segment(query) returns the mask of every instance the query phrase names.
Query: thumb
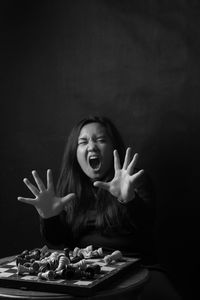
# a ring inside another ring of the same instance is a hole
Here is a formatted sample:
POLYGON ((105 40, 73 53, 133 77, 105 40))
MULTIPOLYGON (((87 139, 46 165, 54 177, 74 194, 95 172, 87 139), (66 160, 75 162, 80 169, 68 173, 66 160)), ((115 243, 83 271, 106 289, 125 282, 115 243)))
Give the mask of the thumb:
POLYGON ((76 198, 76 197, 75 193, 71 193, 67 195, 66 196, 61 198, 61 201, 63 205, 64 206, 67 202, 72 200, 76 198))
POLYGON ((105 182, 97 181, 96 181, 92 184, 96 187, 98 187, 108 191, 110 188, 110 184, 105 182))

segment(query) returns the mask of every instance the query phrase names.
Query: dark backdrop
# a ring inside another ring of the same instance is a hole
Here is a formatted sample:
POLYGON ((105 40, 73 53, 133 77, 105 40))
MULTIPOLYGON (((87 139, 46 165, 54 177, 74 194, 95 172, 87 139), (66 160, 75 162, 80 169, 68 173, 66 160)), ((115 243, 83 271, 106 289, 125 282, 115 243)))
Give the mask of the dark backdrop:
POLYGON ((199 266, 199 202, 199 169, 200 151, 199 134, 200 58, 199 54, 200 38, 200 6, 198 1, 113 1, 80 1, 1 1, 1 71, 3 79, 1 89, 1 165, 0 234, 1 238, 0 257, 16 253, 22 250, 43 245, 39 232, 38 216, 34 208, 17 201, 17 196, 31 196, 22 180, 25 176, 31 179, 31 170, 37 169, 41 176, 45 180, 47 168, 52 168, 56 181, 66 138, 73 125, 82 117, 94 113, 99 113, 111 118, 120 129, 128 145, 140 154, 140 166, 146 169, 151 175, 157 191, 157 221, 156 232, 158 253, 161 261, 169 266, 175 279, 182 288, 188 288, 188 283, 196 285, 195 279, 199 266))

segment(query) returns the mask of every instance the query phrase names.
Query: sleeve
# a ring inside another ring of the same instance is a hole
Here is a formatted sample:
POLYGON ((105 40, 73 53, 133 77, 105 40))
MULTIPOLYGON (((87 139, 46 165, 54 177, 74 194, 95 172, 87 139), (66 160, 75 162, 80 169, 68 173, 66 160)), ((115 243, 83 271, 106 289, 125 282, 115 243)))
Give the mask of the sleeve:
POLYGON ((154 230, 154 226, 156 217, 156 198, 153 183, 149 175, 145 172, 144 172, 142 176, 141 176, 137 185, 137 190, 136 188, 134 199, 126 204, 125 205, 127 209, 129 216, 134 222, 139 231, 150 233, 154 230))
POLYGON ((71 229, 67 225, 64 216, 64 214, 60 214, 60 215, 46 219, 40 218, 40 229, 41 235, 46 244, 51 247, 55 247, 60 248, 67 247, 71 248, 71 247, 73 243, 73 235, 71 229))
POLYGON ((154 186, 152 181, 148 174, 145 172, 141 178, 141 180, 138 185, 135 198, 132 202, 132 215, 137 225, 138 230, 139 234, 139 240, 140 246, 142 250, 143 255, 150 261, 157 261, 155 242, 155 232, 156 210, 156 198, 154 186))

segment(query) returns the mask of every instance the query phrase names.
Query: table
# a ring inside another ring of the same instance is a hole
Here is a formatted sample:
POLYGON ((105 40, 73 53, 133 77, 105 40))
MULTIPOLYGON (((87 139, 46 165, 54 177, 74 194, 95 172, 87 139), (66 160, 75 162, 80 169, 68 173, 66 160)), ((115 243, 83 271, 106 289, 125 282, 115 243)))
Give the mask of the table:
MULTIPOLYGON (((128 299, 133 300, 139 299, 139 295, 141 290, 149 277, 149 273, 148 269, 140 267, 136 271, 132 271, 132 270, 127 273, 122 275, 122 277, 118 279, 107 287, 103 288, 92 296, 88 297, 81 297, 73 296, 68 294, 37 291, 25 290, 13 288, 8 288, 0 287, 0 299, 33 299, 37 300, 58 299, 76 300, 80 299, 84 300, 88 299, 95 300, 100 300, 104 299, 113 300, 111 299, 118 300, 122 299, 126 300, 128 299)), ((0 259, 0 264, 9 259, 7 258, 0 259)))

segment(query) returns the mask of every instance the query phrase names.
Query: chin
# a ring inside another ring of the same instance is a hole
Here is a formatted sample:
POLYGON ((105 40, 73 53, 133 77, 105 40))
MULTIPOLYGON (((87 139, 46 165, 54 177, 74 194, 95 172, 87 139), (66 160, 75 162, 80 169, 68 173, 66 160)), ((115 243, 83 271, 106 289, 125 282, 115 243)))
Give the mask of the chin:
POLYGON ((103 177, 103 175, 101 174, 87 174, 88 177, 93 181, 101 180, 103 177))
POLYGON ((89 176, 92 181, 96 181, 101 180, 102 176, 89 176))

